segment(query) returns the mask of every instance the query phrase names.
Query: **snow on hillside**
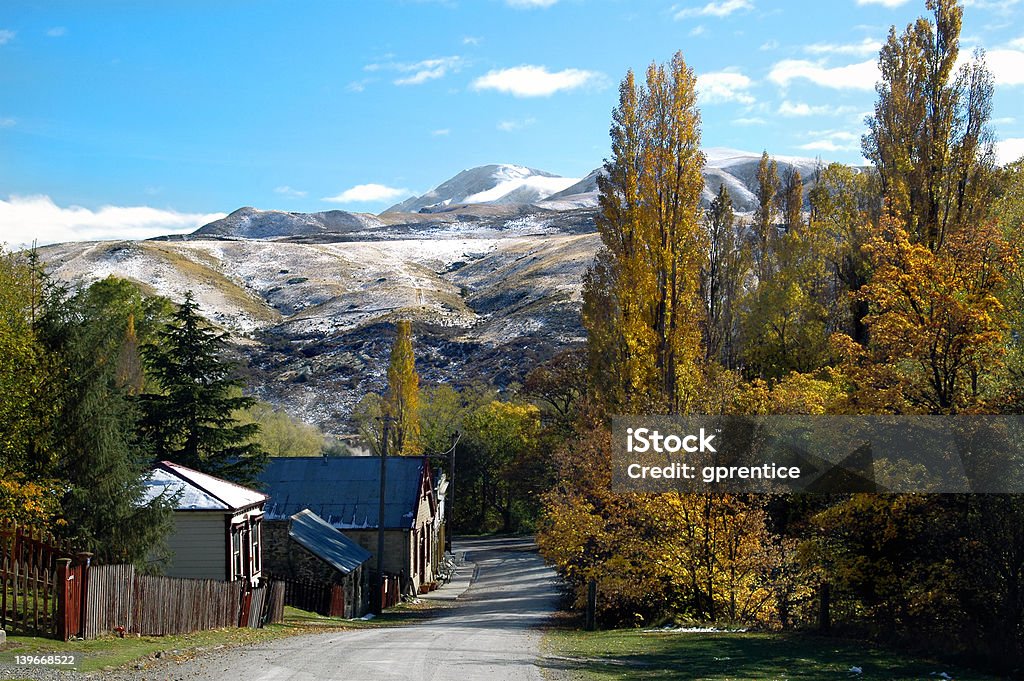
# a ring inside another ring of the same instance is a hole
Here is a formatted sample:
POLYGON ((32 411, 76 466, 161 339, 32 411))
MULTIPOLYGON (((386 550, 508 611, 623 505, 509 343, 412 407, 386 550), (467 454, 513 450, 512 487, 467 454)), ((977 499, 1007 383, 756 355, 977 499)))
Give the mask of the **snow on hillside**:
POLYGON ((578 182, 578 178, 565 178, 543 171, 511 164, 495 164, 465 170, 421 196, 408 199, 387 209, 384 213, 429 211, 460 204, 495 203, 535 203, 578 182))

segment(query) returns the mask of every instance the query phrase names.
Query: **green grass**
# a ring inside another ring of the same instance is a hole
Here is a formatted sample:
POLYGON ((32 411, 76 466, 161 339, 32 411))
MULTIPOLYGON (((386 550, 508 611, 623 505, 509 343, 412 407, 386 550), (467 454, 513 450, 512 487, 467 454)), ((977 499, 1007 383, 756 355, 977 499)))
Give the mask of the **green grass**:
POLYGON ((14 655, 38 655, 76 653, 79 658, 76 669, 83 672, 91 672, 120 667, 152 659, 159 653, 181 659, 185 659, 205 650, 260 643, 294 635, 339 630, 400 626, 423 620, 432 615, 432 610, 421 605, 402 604, 369 621, 325 617, 290 607, 285 607, 285 617, 282 623, 269 625, 262 629, 232 628, 195 632, 184 635, 107 637, 94 640, 62 642, 41 637, 9 635, 5 646, 0 646, 0 663, 11 664, 14 655))
POLYGON ((904 681, 934 679, 933 672, 946 672, 958 681, 989 681, 997 677, 971 672, 943 663, 913 658, 888 651, 873 645, 802 634, 744 633, 645 633, 640 630, 619 630, 596 632, 560 629, 549 631, 545 636, 546 664, 557 678, 566 676, 591 681, 621 679, 685 681, 802 680, 841 679, 904 681), (862 674, 850 672, 851 667, 861 667, 862 674))

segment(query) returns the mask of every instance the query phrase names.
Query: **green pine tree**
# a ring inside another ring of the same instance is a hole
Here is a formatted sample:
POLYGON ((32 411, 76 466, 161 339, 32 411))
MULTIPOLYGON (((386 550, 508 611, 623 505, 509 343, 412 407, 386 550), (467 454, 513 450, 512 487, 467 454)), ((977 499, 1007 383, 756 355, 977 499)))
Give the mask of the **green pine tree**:
POLYGON ((154 459, 172 461, 213 475, 245 484, 252 484, 265 463, 267 455, 255 440, 260 427, 255 423, 240 423, 235 417, 236 411, 254 406, 254 398, 241 395, 242 382, 234 376, 235 366, 225 358, 227 334, 217 334, 198 313, 198 306, 190 292, 167 326, 157 333, 156 342, 144 345, 142 352, 147 372, 160 388, 157 392, 147 392, 140 396, 144 412, 144 431, 151 442, 154 459))
POLYGON ((127 281, 109 278, 70 294, 56 287, 46 299, 45 312, 37 324, 41 338, 58 362, 57 417, 53 423, 53 445, 56 451, 55 475, 65 483, 61 506, 66 525, 62 532, 71 538, 77 547, 95 552, 97 562, 144 564, 153 547, 158 547, 170 524, 170 500, 164 499, 143 503, 144 480, 150 461, 144 443, 138 438, 139 409, 123 378, 123 366, 132 361, 135 316, 146 326, 147 306, 138 290, 127 281))

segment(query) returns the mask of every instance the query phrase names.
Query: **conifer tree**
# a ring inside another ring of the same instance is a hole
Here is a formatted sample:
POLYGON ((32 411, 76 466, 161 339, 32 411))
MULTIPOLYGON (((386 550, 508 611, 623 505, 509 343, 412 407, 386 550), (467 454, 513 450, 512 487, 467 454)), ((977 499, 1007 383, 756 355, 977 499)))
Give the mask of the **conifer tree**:
POLYGON ((696 103, 696 77, 678 52, 667 65, 652 64, 647 71, 645 85, 638 85, 631 71, 623 80, 611 130, 613 158, 605 162, 605 175, 599 179, 601 209, 596 222, 605 248, 584 282, 584 322, 589 332, 590 367, 599 399, 619 410, 656 409, 682 413, 691 407, 703 352, 700 332, 703 307, 700 297, 700 270, 705 261, 705 235, 699 226, 699 205, 704 157, 700 149, 700 118, 696 103))
POLYGON ((59 363, 58 410, 53 426, 53 444, 56 454, 55 475, 66 483, 60 506, 66 524, 60 532, 69 536, 79 548, 95 552, 97 562, 145 564, 148 554, 169 528, 170 509, 166 498, 143 503, 144 479, 150 462, 145 445, 138 436, 139 410, 121 371, 132 350, 130 335, 134 315, 145 316, 145 306, 138 290, 127 281, 108 278, 71 294, 56 288, 47 298, 46 311, 38 325, 44 343, 59 363))
POLYGON ((153 457, 158 460, 166 459, 213 475, 245 484, 254 482, 266 459, 266 454, 255 441, 259 426, 255 423, 239 423, 235 412, 255 405, 255 399, 239 394, 243 383, 233 376, 235 366, 225 358, 227 334, 217 334, 199 315, 198 306, 190 292, 169 323, 157 333, 156 342, 145 345, 142 352, 147 370, 158 386, 158 392, 147 392, 140 396, 144 411, 144 431, 151 443, 153 457))
POLYGON ((419 378, 415 368, 415 360, 412 343, 411 324, 410 320, 402 320, 397 323, 397 336, 393 347, 387 372, 388 390, 385 400, 386 417, 390 417, 389 453, 400 455, 416 455, 422 452, 420 433, 419 408, 419 378))

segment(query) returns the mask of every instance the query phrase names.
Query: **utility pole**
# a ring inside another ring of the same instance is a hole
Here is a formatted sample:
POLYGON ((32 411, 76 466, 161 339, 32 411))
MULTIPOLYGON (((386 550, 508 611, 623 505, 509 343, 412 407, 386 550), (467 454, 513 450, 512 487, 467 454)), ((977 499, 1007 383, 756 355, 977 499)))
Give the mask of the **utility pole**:
POLYGON ((385 415, 382 419, 382 444, 380 458, 378 524, 376 571, 377 576, 374 603, 374 613, 380 615, 384 608, 384 572, 385 526, 386 461, 388 452, 390 433, 390 424, 392 417, 385 415))
POLYGON ((446 539, 446 546, 445 548, 448 553, 453 553, 452 544, 454 529, 454 498, 456 455, 456 448, 461 435, 457 430, 453 435, 453 443, 450 450, 449 469, 449 481, 446 504, 447 508, 446 529, 445 535, 446 539))

